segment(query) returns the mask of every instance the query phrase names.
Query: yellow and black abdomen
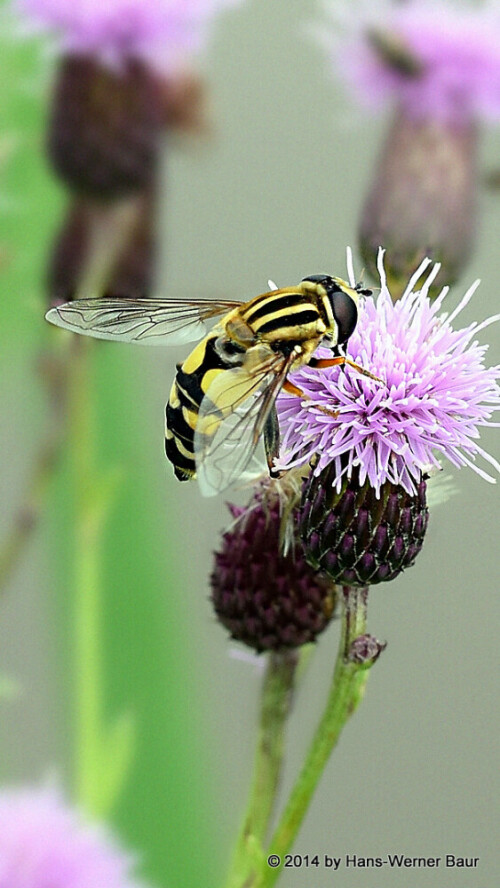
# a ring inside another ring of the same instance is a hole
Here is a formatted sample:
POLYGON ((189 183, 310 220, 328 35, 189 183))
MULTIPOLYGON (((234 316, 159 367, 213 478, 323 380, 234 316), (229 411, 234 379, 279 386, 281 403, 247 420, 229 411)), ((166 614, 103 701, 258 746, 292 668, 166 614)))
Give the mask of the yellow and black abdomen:
POLYGON ((209 386, 217 375, 227 369, 227 364, 222 359, 215 349, 215 342, 218 337, 215 333, 206 338, 196 347, 182 364, 178 365, 177 372, 166 408, 165 450, 167 458, 172 462, 176 477, 180 480, 189 480, 195 477, 196 469, 194 449, 194 436, 200 406, 209 386))

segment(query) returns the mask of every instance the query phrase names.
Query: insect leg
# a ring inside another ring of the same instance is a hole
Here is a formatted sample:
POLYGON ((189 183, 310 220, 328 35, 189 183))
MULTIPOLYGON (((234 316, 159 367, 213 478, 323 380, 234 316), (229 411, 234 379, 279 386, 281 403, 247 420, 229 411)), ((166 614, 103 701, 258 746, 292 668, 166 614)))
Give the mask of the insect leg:
POLYGON ((303 391, 303 390, 298 387, 288 380, 283 383, 282 389, 285 390, 289 393, 298 397, 307 397, 303 391))
POLYGON ((312 358, 309 362, 309 366, 321 369, 333 366, 345 366, 346 364, 354 369, 359 373, 373 380, 385 385, 384 381, 374 375, 364 368, 344 356, 338 356, 332 358, 318 359, 312 358))
POLYGON ((277 478, 281 477, 282 473, 276 470, 273 465, 274 459, 279 456, 280 446, 280 431, 278 417, 275 405, 273 405, 266 420, 264 428, 264 444, 269 473, 271 478, 277 478))

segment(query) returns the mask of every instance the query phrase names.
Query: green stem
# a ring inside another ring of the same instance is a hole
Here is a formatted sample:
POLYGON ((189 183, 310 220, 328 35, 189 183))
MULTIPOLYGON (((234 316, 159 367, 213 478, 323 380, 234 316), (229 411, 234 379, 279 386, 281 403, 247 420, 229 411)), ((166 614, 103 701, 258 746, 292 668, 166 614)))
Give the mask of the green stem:
POLYGON ((248 805, 237 842, 231 867, 225 888, 243 888, 262 866, 263 846, 280 782, 286 721, 291 708, 298 655, 295 651, 270 652, 262 689, 260 720, 254 768, 248 805))
MULTIPOLYGON (((104 522, 112 500, 112 477, 99 475, 96 458, 95 399, 92 383, 91 360, 94 342, 72 337, 74 348, 70 370, 69 412, 75 498, 75 550, 74 557, 75 615, 75 800, 92 815, 104 815, 112 804, 129 759, 127 754, 118 763, 110 760, 110 736, 104 721, 104 694, 103 689, 101 587, 101 546, 104 522), (118 766, 118 778, 112 772, 118 766)), ((138 198, 100 207, 94 218, 90 233, 85 266, 79 282, 77 297, 98 296, 103 293, 114 268, 130 237, 137 220, 139 205, 138 198)), ((122 721, 121 729, 122 741, 125 737, 124 730, 130 735, 130 725, 122 721)))
MULTIPOLYGON (((53 405, 53 414, 46 439, 38 451, 23 501, 0 548, 0 595, 8 583, 26 548, 40 517, 50 484, 54 475, 66 433, 64 417, 66 374, 72 374, 69 366, 72 356, 71 343, 66 339, 65 348, 53 355, 59 379, 53 380, 51 372, 42 366, 41 371, 46 380, 53 405), (54 381, 59 391, 54 391, 54 381)), ((96 204, 87 249, 88 257, 79 286, 79 297, 99 295, 103 290, 110 275, 137 223, 141 200, 133 197, 108 206, 96 204)))
POLYGON ((277 855, 281 861, 281 865, 273 869, 267 864, 267 856, 263 862, 260 876, 248 884, 248 888, 270 888, 277 881, 283 865, 285 855, 292 845, 329 758, 344 726, 357 707, 363 696, 369 669, 375 658, 368 660, 352 656, 352 646, 356 639, 365 634, 367 609, 367 589, 344 587, 341 638, 332 684, 325 711, 318 726, 303 768, 292 791, 279 823, 269 845, 268 854, 277 855))
POLYGON ((75 604, 74 627, 75 711, 75 799, 91 814, 99 813, 99 759, 103 698, 102 689, 100 587, 100 544, 101 516, 93 501, 93 488, 96 482, 94 450, 95 444, 95 422, 90 374, 90 354, 93 343, 86 340, 74 340, 75 347, 70 372, 69 410, 73 481, 75 494, 74 567, 74 588, 75 604))

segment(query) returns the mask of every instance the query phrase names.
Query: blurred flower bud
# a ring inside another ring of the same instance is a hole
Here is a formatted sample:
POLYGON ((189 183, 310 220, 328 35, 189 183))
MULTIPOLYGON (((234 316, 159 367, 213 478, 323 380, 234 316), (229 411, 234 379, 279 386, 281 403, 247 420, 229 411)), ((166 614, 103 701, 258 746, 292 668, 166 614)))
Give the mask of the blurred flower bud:
POLYGON ((342 3, 326 1, 327 9, 334 23, 327 40, 321 35, 330 50, 336 73, 348 83, 356 100, 372 113, 390 103, 396 110, 364 202, 359 225, 360 249, 368 269, 376 276, 377 252, 382 245, 386 250, 386 271, 393 298, 401 297, 406 282, 426 255, 443 264, 429 294, 434 298, 443 284, 450 284, 459 276, 472 254, 476 227, 477 169, 477 127, 484 120, 500 120, 500 13, 498 4, 489 0, 475 7, 453 0, 371 3, 358 0, 342 3))
POLYGON ((202 125, 202 80, 190 72, 192 57, 201 55, 207 43, 214 20, 226 7, 238 5, 240 0, 98 0, 17 0, 19 9, 31 29, 39 29, 51 35, 59 52, 60 60, 56 79, 48 139, 49 156, 56 173, 75 191, 103 200, 112 200, 137 193, 151 186, 158 164, 162 130, 166 127, 197 129, 202 125))
POLYGON ((407 284, 408 279, 426 256, 442 264, 430 295, 437 294, 444 283, 451 284, 457 279, 470 258, 476 229, 477 157, 477 132, 474 122, 458 123, 429 118, 415 119, 400 108, 396 113, 382 149, 361 214, 359 229, 360 252, 367 269, 375 278, 377 271, 377 255, 381 243, 386 247, 386 270, 389 288, 393 298, 400 298, 407 284))
POLYGON ((127 59, 115 70, 88 56, 67 56, 61 60, 56 81, 48 137, 49 156, 56 172, 74 190, 103 199, 114 199, 144 190, 150 186, 156 175, 158 163, 159 143, 163 122, 161 94, 158 77, 138 59, 127 59))
POLYGON ((352 643, 348 652, 348 657, 350 661, 366 667, 370 667, 376 661, 387 646, 387 642, 381 642, 373 636, 368 634, 364 634, 357 637, 352 643))
POLYGON ((219 621, 231 632, 231 637, 259 651, 299 646, 314 640, 327 626, 333 614, 335 602, 335 593, 331 583, 307 564, 298 537, 287 554, 282 554, 282 517, 279 497, 273 493, 272 486, 257 494, 246 509, 229 506, 235 521, 224 534, 220 550, 215 555, 215 565, 211 576, 212 600, 219 621))

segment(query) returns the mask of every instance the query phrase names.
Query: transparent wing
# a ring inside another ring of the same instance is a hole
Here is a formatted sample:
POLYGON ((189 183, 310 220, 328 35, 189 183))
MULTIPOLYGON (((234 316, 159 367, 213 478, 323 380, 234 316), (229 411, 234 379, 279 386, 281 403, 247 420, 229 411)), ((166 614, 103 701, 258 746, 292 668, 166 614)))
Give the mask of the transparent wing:
POLYGON ((288 359, 260 345, 248 350, 244 365, 220 373, 209 388, 200 408, 194 438, 197 477, 203 496, 215 496, 237 480, 244 481, 254 480, 267 470, 263 447, 259 447, 263 433, 266 420, 293 362, 293 356, 288 359), (247 360, 254 365, 249 370, 247 360))
POLYGON ((101 339, 137 343, 172 345, 201 339, 207 332, 216 317, 227 313, 242 303, 233 301, 196 300, 192 301, 157 299, 98 298, 77 300, 52 308, 46 313, 46 319, 53 324, 71 331, 101 339))

